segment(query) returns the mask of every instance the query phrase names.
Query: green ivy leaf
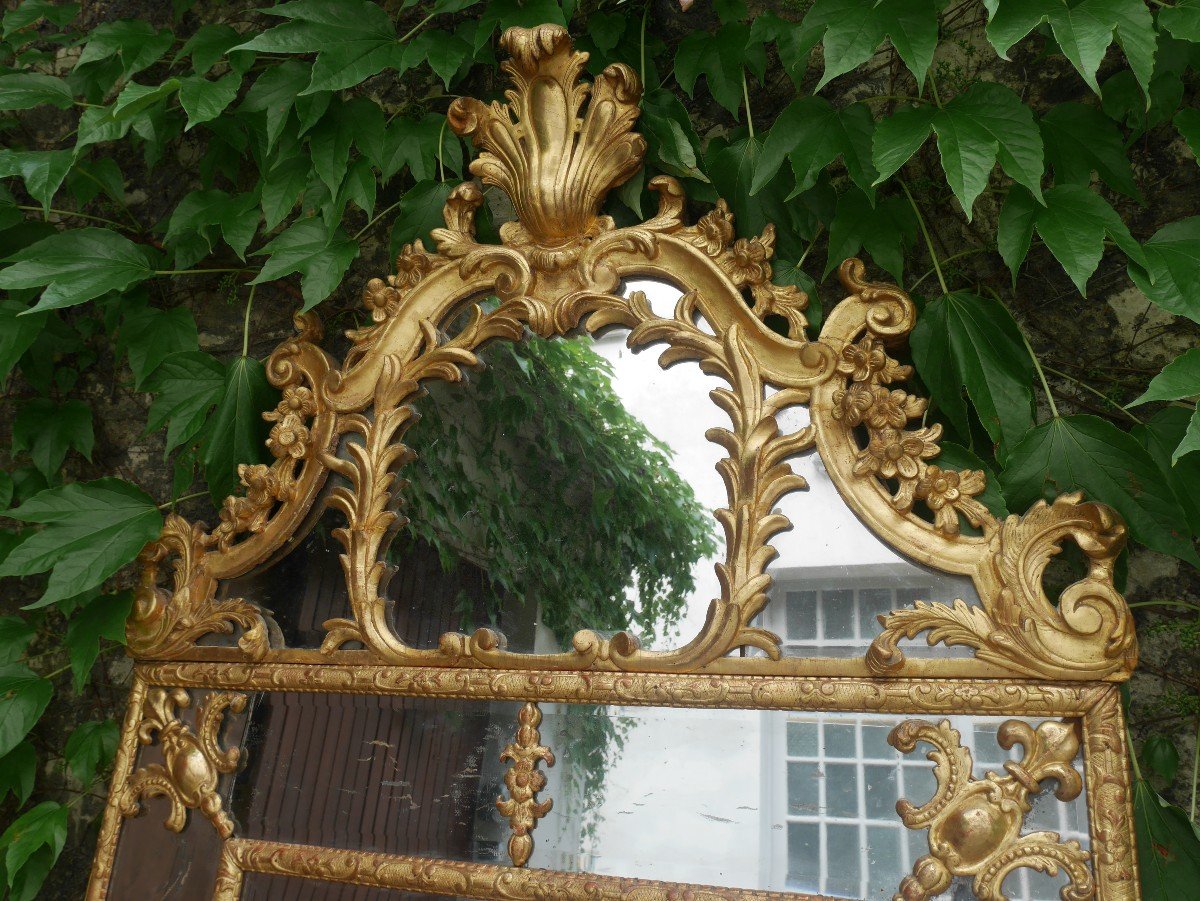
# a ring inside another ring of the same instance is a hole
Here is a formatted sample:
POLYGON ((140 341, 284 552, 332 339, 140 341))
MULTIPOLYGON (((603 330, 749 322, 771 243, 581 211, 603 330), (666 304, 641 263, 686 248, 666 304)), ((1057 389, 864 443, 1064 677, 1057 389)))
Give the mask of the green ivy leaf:
POLYGON ((157 62, 172 46, 174 38, 169 29, 157 30, 147 22, 136 20, 123 20, 101 24, 92 30, 82 53, 76 63, 76 69, 97 62, 116 57, 120 60, 122 80, 128 80, 131 76, 157 62))
POLYGON ((1142 778, 1134 783, 1133 802, 1142 895, 1148 899, 1183 899, 1194 893, 1195 886, 1200 883, 1200 833, 1184 811, 1168 803, 1142 778))
POLYGON ((1118 215, 1106 201, 1087 187, 1067 184, 1054 186, 1044 194, 1045 206, 1037 210, 1034 217, 1035 227, 1050 251, 1060 263, 1080 292, 1086 295, 1086 282, 1098 267, 1102 254, 1105 234, 1112 239, 1131 261, 1143 266, 1147 264, 1147 258, 1118 215))
POLYGON ((1200 394, 1200 348, 1192 348, 1179 356, 1164 367, 1160 373, 1152 380, 1146 392, 1128 405, 1131 407, 1154 401, 1169 401, 1195 397, 1200 394))
POLYGON ((236 98, 241 84, 241 74, 232 72, 214 81, 210 81, 202 76, 198 75, 183 79, 179 85, 179 102, 189 118, 185 130, 191 130, 194 126, 217 118, 236 98))
POLYGON ((277 403, 278 393, 269 385, 262 362, 248 357, 237 357, 227 368, 224 390, 214 412, 210 430, 207 434, 202 449, 202 459, 210 493, 217 504, 236 490, 238 483, 237 467, 241 464, 258 463, 264 457, 264 443, 268 430, 261 414, 277 403))
POLYGON ((1200 429, 1195 411, 1168 405, 1143 423, 1134 426, 1130 431, 1148 451, 1175 492, 1184 510, 1193 535, 1200 535, 1200 456, 1176 456, 1176 452, 1190 431, 1200 440, 1200 429))
POLYGON ((49 104, 65 110, 73 105, 73 93, 67 82, 60 78, 41 74, 29 73, 16 73, 0 76, 0 110, 24 110, 44 104, 49 104))
POLYGON ((1025 189, 1014 185, 1008 192, 998 220, 997 239, 998 251, 1011 273, 1011 284, 1015 288, 1019 269, 1029 250, 1038 213, 1041 207, 1025 189))
POLYGON ((309 81, 309 70, 297 60, 288 60, 265 70, 250 88, 238 109, 247 112, 260 112, 264 114, 266 130, 266 152, 270 152, 281 134, 298 95, 309 81))
POLYGON ((1192 109, 1182 109, 1175 115, 1173 122, 1178 132, 1184 139, 1192 153, 1193 157, 1200 163, 1200 110, 1192 109))
POLYGON ((448 90, 451 79, 461 67, 463 63, 473 56, 473 48, 467 41, 456 35, 440 30, 427 30, 419 34, 405 47, 401 69, 414 68, 426 62, 448 90))
POLYGON ((391 256, 395 257, 402 246, 418 240, 424 241, 428 239, 433 228, 444 227, 443 208, 453 188, 451 184, 445 182, 423 181, 418 183, 404 195, 400 202, 394 222, 391 237, 391 256))
POLYGON ((1012 450, 1033 425, 1032 381, 1033 369, 1020 329, 1003 305, 966 292, 954 292, 927 304, 911 336, 914 363, 933 396, 961 436, 971 435, 963 394, 964 390, 976 408, 980 421, 997 446, 996 458, 1003 463, 1013 457, 1012 450))
POLYGON ((318 219, 305 219, 297 222, 253 255, 270 254, 269 258, 252 284, 258 284, 275 280, 296 272, 300 272, 304 310, 310 309, 328 297, 340 283, 344 274, 359 252, 358 244, 347 237, 340 227, 330 231, 318 219))
POLYGON ((157 538, 161 530, 162 516, 151 498, 135 486, 116 478, 105 478, 85 483, 74 483, 40 492, 6 515, 19 521, 45 524, 45 528, 30 533, 0 565, 0 576, 30 575, 53 569, 46 591, 34 606, 44 606, 79 594, 100 584, 123 566, 133 561, 146 543, 157 538))
POLYGON ((1131 261, 1128 272, 1135 285, 1151 300, 1167 311, 1200 322, 1200 296, 1195 287, 1200 283, 1200 215, 1167 224, 1143 244, 1144 262, 1131 261))
POLYGON ((44 328, 47 314, 41 313, 25 315, 29 308, 19 301, 11 298, 0 298, 0 384, 2 384, 22 356, 37 338, 44 328))
POLYGON ((1158 10, 1158 16, 1157 21, 1160 28, 1165 30, 1177 39, 1194 43, 1200 43, 1200 0, 1177 0, 1175 2, 1158 10))
POLYGON ((262 183, 262 192, 261 205, 264 217, 264 228, 270 230, 280 223, 291 211, 295 206, 308 183, 311 170, 310 160, 300 156, 282 158, 275 164, 262 183))
POLYGON ((36 634, 36 630, 23 618, 16 616, 2 616, 0 620, 0 664, 7 664, 19 660, 36 634))
POLYGON ((346 173, 350 150, 358 124, 350 106, 339 104, 331 108, 312 131, 310 139, 310 152, 314 170, 324 183, 331 194, 335 194, 346 173))
POLYGON ((1179 764, 1179 753, 1170 737, 1160 734, 1152 734, 1146 740, 1142 749, 1142 758, 1148 767, 1169 785, 1174 780, 1179 764))
POLYGON ((133 118, 176 92, 180 86, 180 79, 172 78, 158 85, 148 86, 130 82, 119 94, 112 108, 112 116, 115 122, 133 118))
POLYGON ((12 448, 14 452, 27 451, 39 471, 49 480, 55 479, 68 451, 73 448, 90 461, 94 442, 91 408, 83 400, 69 399, 59 405, 49 398, 37 397, 25 403, 14 418, 12 430, 12 448))
POLYGON ((222 399, 225 388, 225 367, 209 354, 199 351, 172 353, 157 368, 147 387, 155 396, 148 413, 147 431, 154 431, 167 424, 167 431, 164 456, 196 436, 207 422, 209 409, 222 399))
POLYGON ((1114 122, 1097 109, 1078 103, 1060 103, 1051 108, 1040 122, 1047 163, 1053 168, 1056 184, 1071 183, 1090 185, 1092 171, 1096 172, 1105 183, 1129 197, 1140 200, 1141 195, 1134 181, 1120 131, 1114 122))
POLYGON ((828 254, 824 277, 828 276, 843 260, 856 255, 862 247, 875 263, 884 269, 898 282, 903 282, 905 250, 912 245, 918 227, 910 206, 899 198, 886 198, 873 208, 870 199, 860 190, 850 188, 838 197, 836 213, 829 226, 828 254))
POLYGON ((44 211, 49 212, 53 198, 62 184, 74 161, 72 150, 29 151, 0 150, 0 177, 21 177, 30 195, 41 203, 44 211))
POLYGON ((681 177, 691 177, 707 183, 708 177, 699 169, 699 138, 695 133, 688 111, 672 92, 661 89, 647 91, 642 100, 642 115, 638 122, 647 140, 649 153, 663 171, 681 177))
MULTIPOLYGON (((198 75, 203 75, 235 46, 242 42, 243 36, 229 25, 221 24, 207 24, 198 28, 182 47, 176 57, 176 61, 186 57, 191 57, 193 71, 198 75)), ((253 57, 250 53, 236 54, 248 59, 253 57)), ((236 72, 239 67, 233 66, 236 72)))
POLYGON ((9 793, 13 795, 18 806, 23 806, 34 789, 37 765, 36 753, 32 744, 27 741, 21 741, 6 755, 0 758, 0 801, 4 800, 9 793))
POLYGON ((2 34, 4 38, 39 21, 44 18, 56 26, 62 27, 71 22, 79 13, 80 5, 76 3, 60 3, 55 0, 24 0, 20 5, 4 14, 2 34))
POLYGON ((1058 416, 1032 429, 1011 452, 1001 479, 1011 509, 1024 509, 1037 500, 1083 489, 1090 498, 1111 505, 1126 520, 1132 537, 1148 547, 1197 566, 1200 561, 1188 531, 1186 517, 1174 493, 1148 452, 1136 439, 1107 421, 1091 415, 1058 416))
POLYGON ((805 29, 825 29, 823 39, 825 70, 815 90, 819 90, 835 77, 850 71, 871 58, 886 37, 890 37, 897 52, 915 78, 919 89, 923 86, 937 44, 939 4, 931 0, 881 0, 869 5, 853 0, 817 0, 804 18, 805 29))
POLYGON ((627 20, 625 15, 618 13, 593 12, 586 18, 586 25, 589 36, 598 49, 606 53, 612 51, 618 44, 625 30, 627 20))
POLYGON ((176 268, 185 269, 213 251, 217 229, 240 259, 245 259, 245 251, 256 233, 260 219, 258 198, 252 192, 232 197, 219 189, 192 191, 181 200, 171 215, 165 235, 165 242, 174 248, 176 268), (195 237, 193 242, 183 242, 183 238, 188 235, 195 237))
POLYGON ((77 780, 88 786, 95 776, 114 758, 120 731, 112 718, 107 720, 86 722, 77 726, 67 740, 64 754, 67 764, 77 780))
POLYGON ((874 183, 879 184, 899 169, 924 142, 931 129, 936 133, 940 158, 949 184, 970 221, 975 200, 987 185, 988 178, 997 161, 1008 175, 1039 197, 1044 153, 1041 135, 1030 111, 1009 88, 990 82, 977 82, 940 109, 922 108, 899 111, 878 125, 874 137, 873 161, 880 174, 874 183))
POLYGON ((810 96, 794 101, 785 108, 772 127, 763 147, 751 186, 751 194, 761 190, 777 173, 785 157, 790 160, 795 176, 795 187, 790 198, 814 186, 820 172, 838 158, 842 158, 852 179, 869 198, 874 199, 873 181, 878 177, 870 156, 874 122, 868 109, 863 104, 851 104, 840 111, 822 97, 810 96))
POLYGON ((1100 93, 1095 74, 1114 36, 1124 51, 1130 66, 1147 97, 1154 66, 1156 40, 1151 13, 1143 0, 1086 0, 1073 4, 1050 0, 984 0, 989 12, 987 36, 1001 58, 1008 60, 1007 51, 1043 21, 1049 24, 1059 47, 1094 92, 1100 93))
MULTIPOLYGON (((66 840, 69 809, 61 804, 47 801, 37 805, 17 818, 0 837, 0 847, 5 849, 4 867, 7 872, 8 884, 16 900, 18 874, 30 859, 43 848, 48 848, 51 865, 61 852, 66 840)), ((23 892, 25 899, 34 897, 23 892)))
POLYGON ((132 309, 123 316, 117 347, 126 354, 134 377, 135 388, 140 390, 147 379, 168 355, 178 352, 197 350, 199 345, 197 328, 191 312, 183 306, 165 310, 149 306, 132 309))
POLYGON ((41 717, 53 694, 53 685, 21 663, 11 663, 0 666, 0 757, 6 756, 21 742, 41 717))
POLYGON ((0 288, 46 288, 33 310, 44 310, 77 305, 111 291, 122 291, 154 274, 147 255, 142 248, 113 231, 97 228, 83 228, 59 233, 45 238, 9 257, 15 264, 0 271, 0 288))
POLYGON ((308 85, 303 89, 303 94, 339 90, 354 86, 389 67, 400 68, 403 64, 403 46, 398 43, 394 27, 386 10, 377 4, 361 0, 298 0, 266 8, 263 12, 290 20, 239 45, 234 49, 287 54, 318 53, 308 85))
POLYGON ((791 227, 792 212, 783 200, 786 193, 782 185, 774 185, 752 197, 749 190, 762 153, 763 142, 756 137, 746 137, 718 150, 715 142, 710 143, 709 150, 711 157, 706 168, 714 187, 720 196, 727 198, 735 218, 735 227, 740 235, 760 235, 769 223, 774 224, 777 230, 778 254, 783 258, 797 259, 803 251, 803 245, 796 240, 791 227))
POLYGON ((681 41, 675 54, 675 78, 689 96, 694 96, 695 84, 701 75, 705 76, 709 91, 716 101, 738 120, 743 100, 743 86, 744 70, 748 68, 757 74, 760 82, 764 75, 766 64, 765 50, 761 42, 751 40, 751 26, 737 22, 721 26, 715 33, 695 30, 681 41))
POLYGON ((102 638, 125 645, 125 624, 132 609, 133 595, 130 590, 111 595, 101 594, 88 602, 69 622, 64 644, 68 652, 72 670, 75 692, 80 693, 89 680, 92 668, 98 655, 102 638))
MULTIPOLYGON (((1200 348, 1194 348, 1187 351, 1168 364, 1151 382, 1146 392, 1128 405, 1131 407, 1153 401, 1169 401, 1195 397, 1200 394, 1200 348)), ((1192 411, 1189 424, 1185 433, 1172 454, 1172 465, 1185 455, 1200 448, 1200 411, 1192 411)))

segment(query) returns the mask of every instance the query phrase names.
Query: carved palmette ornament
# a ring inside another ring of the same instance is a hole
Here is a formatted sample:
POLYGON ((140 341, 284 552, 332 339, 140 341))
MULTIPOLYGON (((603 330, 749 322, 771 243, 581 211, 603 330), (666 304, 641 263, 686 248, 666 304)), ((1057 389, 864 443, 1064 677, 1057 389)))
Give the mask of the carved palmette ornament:
POLYGON ((219 776, 237 771, 240 748, 222 749, 218 741, 227 709, 237 714, 246 708, 247 696, 242 694, 220 692, 209 694, 196 713, 194 732, 178 717, 178 710, 191 707, 191 698, 186 689, 151 688, 147 693, 137 734, 141 744, 158 746, 164 763, 152 763, 134 772, 126 784, 119 800, 120 812, 127 817, 142 814, 142 800, 149 797, 165 797, 171 806, 164 826, 175 832, 182 832, 187 822, 187 810, 198 810, 210 821, 223 839, 233 834, 234 826, 217 791, 219 776))
POLYGON ((1076 724, 1051 720, 1034 727, 1018 719, 1004 722, 997 733, 998 743, 1007 750, 1020 743, 1025 752, 1022 760, 1005 762, 1006 777, 989 772, 983 779, 972 778, 973 757, 947 719, 937 725, 921 720, 908 720, 892 730, 887 741, 902 752, 911 752, 920 741, 935 746, 928 756, 935 764, 937 789, 932 799, 919 807, 905 799, 897 803, 897 812, 909 829, 929 829, 930 853, 914 863, 913 874, 904 878, 893 901, 923 901, 948 889, 954 876, 972 876, 975 896, 985 901, 1008 901, 1000 889, 1006 877, 1018 867, 1030 867, 1056 876, 1060 869, 1066 872, 1069 884, 1060 893, 1064 901, 1089 901, 1095 895, 1088 853, 1075 841, 1062 842, 1058 833, 1048 831, 1020 834, 1025 815, 1031 810, 1030 796, 1036 794, 1043 779, 1057 780, 1056 798, 1066 802, 1078 797, 1084 785, 1073 763, 1081 745, 1076 724))

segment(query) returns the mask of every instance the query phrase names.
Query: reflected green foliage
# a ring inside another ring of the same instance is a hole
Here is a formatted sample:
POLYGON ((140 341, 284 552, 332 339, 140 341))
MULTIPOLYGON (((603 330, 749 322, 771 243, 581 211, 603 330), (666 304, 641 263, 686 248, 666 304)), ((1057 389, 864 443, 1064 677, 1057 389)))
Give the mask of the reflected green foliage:
POLYGON ((565 644, 577 629, 632 630, 649 639, 674 625, 693 589, 692 565, 716 551, 716 522, 671 465, 671 452, 623 407, 612 386, 611 364, 592 350, 588 339, 548 340, 532 337, 518 344, 498 343, 484 351, 485 367, 470 374, 470 386, 433 384, 430 396, 416 403, 422 419, 405 437, 419 458, 405 474, 411 480, 404 493, 409 532, 437 547, 446 567, 461 557, 485 570, 494 590, 493 611, 505 595, 540 604, 542 622, 565 644))

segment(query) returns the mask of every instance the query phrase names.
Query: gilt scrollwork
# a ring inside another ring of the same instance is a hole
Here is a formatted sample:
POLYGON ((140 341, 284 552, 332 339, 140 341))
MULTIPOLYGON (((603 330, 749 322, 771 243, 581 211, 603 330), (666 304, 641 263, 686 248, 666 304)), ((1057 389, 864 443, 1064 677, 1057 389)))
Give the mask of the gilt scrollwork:
POLYGON ((933 797, 920 807, 905 799, 896 803, 897 812, 908 829, 928 829, 930 853, 915 862, 912 875, 904 877, 894 901, 923 901, 948 889, 954 876, 972 876, 975 896, 986 901, 1007 901, 1001 887, 1006 877, 1017 868, 1028 867, 1056 876, 1061 868, 1069 880, 1060 895, 1066 901, 1087 901, 1094 897, 1095 887, 1089 864, 1090 856, 1076 841, 1062 841, 1058 833, 1046 831, 1021 834, 1025 815, 1031 810, 1030 796, 1037 793, 1042 780, 1057 780, 1055 795, 1061 802, 1075 799, 1083 789, 1082 777, 1072 764, 1081 746, 1077 724, 1065 721, 1046 721, 1035 727, 1020 720, 1008 720, 998 729, 997 741, 1006 751, 1019 743, 1025 751, 1021 760, 1004 762, 1005 777, 989 771, 982 780, 972 777, 973 757, 947 719, 936 725, 922 720, 907 720, 892 730, 887 741, 903 753, 912 752, 920 741, 934 746, 927 758, 934 762, 937 787, 933 797))
POLYGON ((499 760, 511 763, 503 778, 510 797, 497 797, 496 804, 498 811, 509 820, 511 834, 508 844, 509 855, 514 866, 523 867, 528 861, 534 846, 533 831, 539 822, 553 807, 553 798, 539 800, 538 793, 546 787, 547 777, 539 768, 540 762, 551 768, 555 762, 555 754, 541 743, 540 727, 542 714, 536 702, 525 702, 518 714, 519 724, 515 739, 502 750, 499 760))
POLYGON ((206 634, 240 632, 237 645, 245 655, 261 659, 270 648, 262 609, 241 598, 217 600, 217 579, 245 573, 297 528, 327 472, 316 459, 316 450, 332 440, 334 420, 321 400, 319 385, 330 368, 330 358, 317 346, 323 335, 318 318, 310 312, 296 315, 297 335, 280 345, 267 361, 266 372, 271 383, 282 391, 281 401, 263 417, 273 423, 266 446, 276 461, 270 465, 240 465, 237 470, 244 493, 227 497, 219 512, 219 524, 209 532, 203 523, 190 523, 174 511, 166 516, 161 537, 144 548, 140 556, 141 576, 126 634, 129 650, 137 656, 167 658, 183 652, 206 634), (173 560, 173 592, 158 585, 160 564, 173 560))
POLYGON ((142 801, 150 797, 165 797, 171 806, 164 825, 173 832, 180 832, 186 827, 188 810, 199 810, 211 823, 223 839, 233 834, 234 824, 223 806, 223 801, 217 790, 220 776, 237 771, 240 757, 240 748, 223 749, 218 742, 227 710, 238 714, 246 708, 247 695, 217 691, 208 695, 196 712, 194 730, 181 720, 178 711, 191 707, 191 697, 187 690, 154 687, 148 690, 143 706, 143 715, 137 727, 138 740, 143 745, 156 745, 164 762, 147 764, 133 773, 123 787, 118 802, 122 816, 137 816, 143 812, 142 801))

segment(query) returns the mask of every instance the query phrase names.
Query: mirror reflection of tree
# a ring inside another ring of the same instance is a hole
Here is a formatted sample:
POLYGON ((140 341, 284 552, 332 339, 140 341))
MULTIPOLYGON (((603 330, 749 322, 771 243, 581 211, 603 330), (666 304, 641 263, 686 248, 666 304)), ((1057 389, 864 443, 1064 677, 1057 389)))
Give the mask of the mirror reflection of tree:
MULTIPOLYGON (((507 634, 512 646, 531 650, 513 637, 538 622, 562 649, 579 629, 634 632, 647 642, 672 632, 695 591, 694 567, 717 551, 717 522, 673 466, 672 451, 626 410, 613 386, 613 365, 593 350, 589 337, 547 340, 531 336, 519 343, 497 342, 484 351, 485 367, 469 372, 469 385, 432 383, 429 395, 415 404, 422 417, 405 438, 418 457, 401 475, 411 481, 401 490, 408 524, 393 544, 390 556, 397 562, 421 545, 434 549, 446 574, 469 566, 482 572, 483 598, 460 595, 455 618, 466 632, 486 623, 507 634)), ((595 707, 557 705, 555 728, 565 797, 555 798, 561 812, 580 821, 581 837, 595 833, 607 766, 620 752, 632 721, 595 707)))

